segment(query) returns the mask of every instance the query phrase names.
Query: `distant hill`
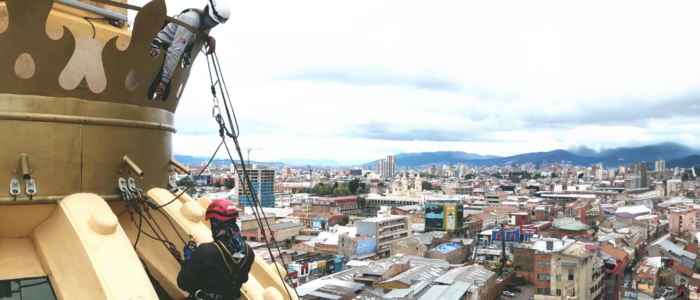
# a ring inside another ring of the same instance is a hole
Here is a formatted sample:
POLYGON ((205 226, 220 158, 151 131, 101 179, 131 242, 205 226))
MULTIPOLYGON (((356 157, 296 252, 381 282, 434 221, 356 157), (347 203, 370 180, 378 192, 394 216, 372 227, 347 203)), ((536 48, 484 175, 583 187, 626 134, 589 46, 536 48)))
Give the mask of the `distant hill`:
MULTIPOLYGON (((645 161, 647 162, 649 170, 653 170, 655 161, 661 158, 667 161, 667 168, 671 168, 670 161, 685 158, 700 153, 700 151, 681 145, 673 143, 662 143, 662 144, 631 148, 618 148, 605 150, 593 156, 580 156, 565 150, 557 150, 545 152, 528 153, 505 157, 484 156, 478 155, 480 158, 474 160, 456 154, 469 154, 464 152, 439 152, 405 153, 396 155, 396 165, 404 167, 424 167, 432 164, 439 165, 445 164, 453 165, 461 162, 471 166, 480 166, 501 165, 514 162, 520 164, 528 162, 537 164, 544 163, 553 163, 567 161, 574 165, 587 166, 602 162, 605 168, 621 165, 621 163, 628 164, 645 161)), ((376 167, 377 160, 369 163, 376 167)))
POLYGON ((340 164, 334 160, 324 159, 317 159, 319 160, 311 159, 286 158, 288 159, 280 159, 273 162, 289 165, 294 165, 298 166, 303 165, 326 166, 339 166, 340 164))
POLYGON ((666 161, 666 167, 667 169, 671 169, 676 167, 685 168, 689 168, 693 166, 697 166, 700 165, 700 155, 693 155, 679 159, 676 159, 668 161, 666 161))
POLYGON ((613 157, 624 158, 625 161, 639 161, 654 162, 658 160, 658 158, 662 158, 667 161, 670 160, 684 158, 699 153, 698 151, 683 145, 672 143, 662 143, 657 145, 653 145, 634 148, 618 148, 605 150, 597 157, 613 157))
MULTIPOLYGON (((267 162, 251 161, 251 163, 261 164, 269 166, 286 165, 303 165, 326 166, 337 166, 341 165, 337 162, 332 160, 321 160, 299 159, 293 159, 284 159, 277 161, 267 162)), ((199 165, 204 162, 208 162, 211 157, 198 157, 183 155, 179 155, 177 154, 173 157, 178 161, 186 165, 199 165)), ((211 163, 216 166, 226 165, 230 165, 230 159, 226 158, 215 158, 211 163)), ((239 163, 239 160, 235 160, 236 163, 239 163)))
MULTIPOLYGON (((482 155, 457 151, 440 151, 438 152, 403 153, 395 155, 395 162, 397 166, 420 166, 433 164, 437 165, 448 164, 455 164, 461 162, 465 162, 473 160, 492 159, 500 158, 499 156, 489 155, 482 155)), ((376 166, 379 159, 362 165, 376 166)))
POLYGON ((174 155, 175 160, 185 165, 193 165, 200 164, 200 163, 208 161, 210 158, 188 156, 184 155, 176 155, 178 154, 174 155))

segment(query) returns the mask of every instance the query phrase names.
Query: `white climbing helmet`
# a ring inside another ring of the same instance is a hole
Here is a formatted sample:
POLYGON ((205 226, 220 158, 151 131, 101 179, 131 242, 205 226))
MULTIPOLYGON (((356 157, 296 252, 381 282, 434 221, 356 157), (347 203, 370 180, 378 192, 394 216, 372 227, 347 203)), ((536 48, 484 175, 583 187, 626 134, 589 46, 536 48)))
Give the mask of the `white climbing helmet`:
POLYGON ((209 16, 215 21, 220 24, 224 24, 229 19, 231 11, 230 4, 227 0, 209 0, 208 8, 209 16))

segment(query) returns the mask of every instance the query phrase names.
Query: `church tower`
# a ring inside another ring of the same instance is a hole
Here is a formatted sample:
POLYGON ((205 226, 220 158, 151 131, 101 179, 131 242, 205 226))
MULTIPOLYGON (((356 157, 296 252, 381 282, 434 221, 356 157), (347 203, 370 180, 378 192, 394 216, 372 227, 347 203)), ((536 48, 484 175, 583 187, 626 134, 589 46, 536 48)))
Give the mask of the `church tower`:
POLYGON ((418 173, 416 178, 414 182, 414 191, 418 192, 422 192, 422 180, 420 176, 420 173, 418 173))

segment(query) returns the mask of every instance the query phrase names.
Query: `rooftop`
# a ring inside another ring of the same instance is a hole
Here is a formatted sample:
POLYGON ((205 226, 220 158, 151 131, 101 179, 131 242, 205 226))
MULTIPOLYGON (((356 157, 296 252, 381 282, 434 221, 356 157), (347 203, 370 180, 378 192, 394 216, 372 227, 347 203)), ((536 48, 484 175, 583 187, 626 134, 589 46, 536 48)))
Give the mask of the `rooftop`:
POLYGON ((442 244, 435 248, 430 250, 431 251, 438 251, 442 253, 449 253, 455 250, 457 250, 461 248, 461 246, 457 244, 453 243, 445 243, 447 244, 442 244))
POLYGON ((386 283, 394 281, 399 281, 406 284, 411 285, 413 281, 420 280, 420 281, 431 282, 436 278, 442 275, 447 271, 446 268, 443 268, 427 264, 425 265, 416 265, 412 266, 409 269, 383 281, 382 283, 386 283))
POLYGON ((419 242, 426 245, 430 245, 432 243, 433 239, 439 239, 443 237, 448 233, 444 232, 438 231, 433 231, 431 232, 427 232, 423 234, 414 235, 413 237, 419 242))
POLYGON ((286 222, 284 223, 272 224, 268 227, 272 230, 280 230, 297 227, 303 227, 303 225, 299 223, 296 223, 286 222))
POLYGON ((627 252, 621 249, 617 248, 612 245, 608 243, 602 243, 601 246, 601 250, 613 256, 619 260, 624 261, 628 256, 627 252))
POLYGON ((491 278, 496 276, 496 273, 487 270, 480 266, 476 265, 470 265, 450 270, 441 276, 435 279, 434 282, 442 284, 450 285, 456 282, 476 283, 482 285, 491 278))
POLYGON ((618 208, 615 212, 616 215, 636 215, 647 214, 651 213, 652 210, 646 206, 642 205, 638 205, 636 206, 625 206, 618 208))
POLYGON ((472 284, 467 282, 457 282, 449 286, 445 285, 436 285, 431 287, 428 291, 423 297, 419 298, 419 300, 458 300, 463 299, 463 295, 467 293, 470 288, 471 288, 472 284))
POLYGON ((316 298, 339 299, 343 298, 343 296, 355 294, 363 289, 364 285, 365 284, 335 279, 323 279, 319 280, 314 280, 296 288, 296 289, 300 296, 304 296, 316 298))
POLYGON ((388 221, 405 219, 409 217, 405 216, 388 216, 386 217, 375 217, 362 220, 358 220, 357 222, 371 222, 376 223, 388 221))
POLYGON ((660 268, 652 265, 645 261, 637 264, 637 265, 634 269, 634 278, 655 278, 658 274, 660 268))

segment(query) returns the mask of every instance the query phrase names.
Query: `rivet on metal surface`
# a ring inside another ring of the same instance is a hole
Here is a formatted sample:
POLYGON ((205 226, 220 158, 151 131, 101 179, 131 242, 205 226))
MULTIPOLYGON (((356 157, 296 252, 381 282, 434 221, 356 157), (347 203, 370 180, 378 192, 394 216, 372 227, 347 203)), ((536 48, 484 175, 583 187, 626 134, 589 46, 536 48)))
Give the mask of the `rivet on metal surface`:
POLYGON ((17 173, 17 169, 12 169, 12 173, 15 174, 17 173))

